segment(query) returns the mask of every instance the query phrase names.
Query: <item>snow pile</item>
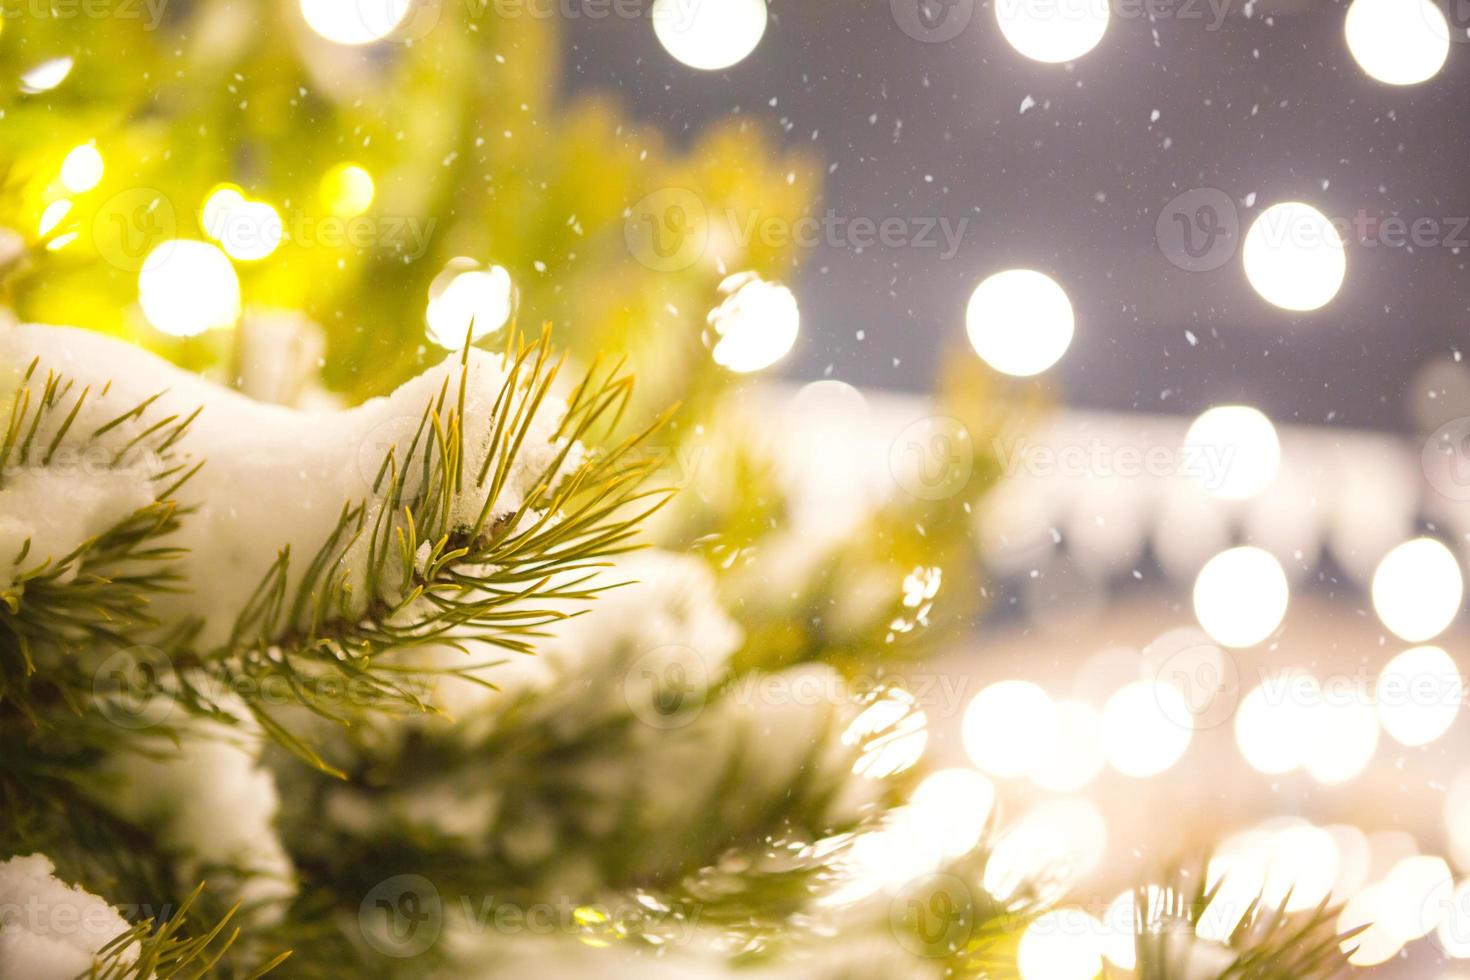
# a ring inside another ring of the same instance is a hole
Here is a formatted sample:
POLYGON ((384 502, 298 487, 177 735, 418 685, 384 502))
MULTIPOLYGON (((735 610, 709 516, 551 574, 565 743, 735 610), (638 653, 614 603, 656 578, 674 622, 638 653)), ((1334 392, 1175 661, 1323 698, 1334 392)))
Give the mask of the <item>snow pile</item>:
MULTIPOLYGON (((116 909, 102 899, 56 878, 54 864, 42 854, 14 858, 0 864, 0 977, 34 980, 72 980, 90 969, 101 949, 131 928, 116 909)), ((121 961, 131 963, 138 957, 135 945, 124 952, 121 961)))
MULTIPOLYGON (((89 397, 60 447, 85 459, 107 459, 162 419, 201 413, 170 451, 170 462, 206 465, 177 495, 180 505, 197 507, 169 543, 189 550, 180 566, 190 590, 179 597, 160 597, 157 610, 167 619, 198 617, 204 622, 200 642, 207 646, 225 641, 234 620, 285 546, 292 557, 288 588, 295 592, 310 561, 333 534, 345 503, 365 501, 369 529, 385 502, 372 487, 391 449, 401 468, 410 473, 408 496, 418 489, 423 460, 422 439, 413 468, 404 466, 426 408, 448 387, 443 416, 455 407, 462 370, 458 353, 388 395, 343 412, 312 413, 259 403, 177 368, 134 345, 78 328, 23 325, 0 330, 0 365, 7 365, 10 383, 38 355, 41 365, 29 383, 35 402, 49 370, 70 379, 75 393, 88 386, 89 397), (144 414, 95 437, 97 427, 157 395, 144 414)), ((159 459, 136 451, 122 475, 105 466, 67 466, 32 464, 22 476, 7 475, 0 493, 0 555, 15 555, 26 538, 32 542, 25 568, 62 556, 90 535, 152 498, 159 459)), ((493 406, 508 376, 501 355, 471 349, 466 367, 464 473, 478 475, 489 450, 494 425, 493 406)), ((563 400, 545 398, 495 504, 490 519, 511 514, 537 485, 566 442, 553 438, 567 407, 563 400)), ((451 508, 450 527, 468 530, 479 518, 487 493, 467 477, 451 508)), ((338 567, 354 586, 353 599, 364 610, 369 599, 362 585, 371 534, 364 534, 338 567)), ((0 588, 13 582, 17 569, 0 567, 0 588)), ((392 567, 386 580, 400 583, 408 570, 392 567)), ((579 464, 580 450, 574 446, 563 469, 579 464)), ((51 413, 58 426, 67 413, 51 413)))

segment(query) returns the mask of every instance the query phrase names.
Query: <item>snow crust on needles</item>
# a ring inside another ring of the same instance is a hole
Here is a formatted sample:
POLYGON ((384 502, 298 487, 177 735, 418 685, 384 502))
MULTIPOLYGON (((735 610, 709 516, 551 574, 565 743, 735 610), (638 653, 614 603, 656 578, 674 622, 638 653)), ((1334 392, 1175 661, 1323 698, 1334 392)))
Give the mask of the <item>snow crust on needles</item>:
MULTIPOLYGON (((44 855, 36 854, 0 862, 0 976, 33 980, 71 980, 92 968, 97 953, 130 928, 116 909, 102 899, 56 878, 54 864, 44 855)), ((123 963, 137 960, 136 945, 123 954, 123 963)))
MULTIPOLYGON (((92 391, 62 445, 75 450, 67 465, 12 467, 6 471, 0 504, 0 589, 12 584, 19 570, 10 563, 28 537, 33 542, 24 569, 58 558, 152 500, 162 461, 148 453, 116 471, 95 465, 99 450, 119 450, 164 417, 202 412, 171 451, 175 460, 206 465, 177 495, 181 506, 198 506, 168 543, 190 549, 179 568, 189 583, 185 595, 159 597, 156 608, 167 619, 186 614, 204 620, 203 644, 225 641, 233 621, 285 545, 291 547, 290 589, 295 590, 308 563, 334 530, 344 503, 367 500, 369 527, 383 501, 371 488, 389 448, 396 446, 400 467, 426 408, 448 382, 447 405, 455 401, 462 367, 458 353, 387 395, 342 412, 312 413, 257 402, 184 371, 129 343, 77 328, 30 324, 0 330, 0 395, 20 384, 20 373, 39 355, 40 365, 29 383, 34 405, 49 369, 73 381, 73 395, 87 385, 92 391), (163 391, 142 418, 128 421, 86 445, 94 429, 163 391)), ((501 355, 474 349, 469 352, 465 407, 465 472, 477 475, 489 449, 494 403, 508 375, 501 355)), ((548 396, 535 419, 490 517, 512 513, 533 489, 565 441, 552 438, 566 411, 565 401, 548 396)), ((484 494, 468 480, 450 515, 455 528, 472 527, 484 503, 484 494)), ((367 534, 345 561, 350 574, 360 577, 366 567, 367 534)), ((44 447, 70 410, 70 398, 33 441, 44 447)), ((576 448, 563 465, 569 470, 581 461, 576 448)), ((360 587, 353 591, 365 608, 367 599, 360 587)))

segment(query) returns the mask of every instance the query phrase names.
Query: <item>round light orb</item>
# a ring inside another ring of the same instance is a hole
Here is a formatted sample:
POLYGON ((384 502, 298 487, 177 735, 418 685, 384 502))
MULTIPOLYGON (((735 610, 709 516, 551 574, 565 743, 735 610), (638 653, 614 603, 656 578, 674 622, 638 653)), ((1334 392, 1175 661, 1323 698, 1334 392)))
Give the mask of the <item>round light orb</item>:
POLYGON ((1443 543, 1431 538, 1418 538, 1399 545, 1387 554, 1378 565, 1372 580, 1372 601, 1379 618, 1390 631, 1408 642, 1422 642, 1438 635, 1458 616, 1463 595, 1463 575, 1457 559, 1443 543))
POLYGON ((1056 738, 1057 724, 1056 707, 1048 694, 1038 686, 1027 681, 1007 680, 985 687, 968 705, 962 721, 962 737, 967 754, 978 768, 995 776, 1006 778, 1022 776, 1036 769, 1049 755, 1056 738))
POLYGON ((388 36, 403 22, 412 8, 414 0, 300 0, 300 8, 304 19, 310 28, 325 39, 339 44, 355 46, 376 42, 388 36))
POLYGON ((1463 680, 1453 659, 1442 649, 1430 645, 1407 650, 1393 658, 1380 674, 1376 686, 1377 717, 1385 732, 1400 744, 1413 747, 1429 744, 1445 734, 1456 719, 1463 696, 1463 680))
POLYGON ((1392 905, 1399 898, 1384 883, 1363 888, 1349 899, 1339 914, 1337 921, 1337 932, 1342 933, 1355 932, 1353 936, 1340 944, 1344 952, 1351 953, 1349 962, 1355 966, 1364 967, 1377 965, 1388 961, 1398 954, 1406 942, 1385 925, 1385 919, 1393 913, 1392 905))
POLYGON ((754 272, 728 276, 718 288, 727 298, 707 316, 713 359, 722 366, 737 373, 750 373, 770 367, 792 350, 799 332, 800 316, 796 300, 790 289, 777 283, 764 281, 754 272))
POLYGON ((1191 742, 1192 729, 1179 721, 1190 716, 1188 706, 1179 690, 1174 685, 1150 681, 1140 681, 1125 686, 1110 698, 1104 708, 1102 722, 1103 751, 1110 765, 1119 772, 1135 778, 1148 778, 1166 771, 1181 758, 1191 742))
POLYGON ((1075 322, 1072 306, 1064 290, 1050 277, 1032 270, 1012 269, 992 275, 979 284, 969 300, 966 313, 967 333, 972 346, 982 359, 995 370, 1008 375, 1024 377, 1036 375, 1053 366, 1067 350, 1073 337, 1075 322))
POLYGON ((689 3, 684 0, 655 0, 651 10, 655 34, 666 51, 680 63, 696 69, 710 71, 728 68, 742 61, 757 47, 766 29, 768 14, 765 0, 722 0, 710 3, 689 3))
POLYGON ((1252 768, 1265 775, 1281 775, 1303 765, 1308 757, 1316 734, 1316 709, 1321 699, 1320 689, 1314 678, 1303 673, 1289 672, 1267 678, 1242 699, 1235 715, 1235 738, 1241 755, 1252 768))
POLYGON ((1283 309, 1305 312, 1322 308, 1337 294, 1345 278, 1346 256, 1343 240, 1326 216, 1310 205, 1299 202, 1284 202, 1272 206, 1258 216, 1246 235, 1243 248, 1243 264, 1248 281, 1260 296, 1268 302, 1283 309))
POLYGON ((1029 775, 1038 786, 1057 793, 1071 793, 1082 789, 1098 775, 1105 762, 1101 736, 1102 717, 1093 707, 1081 701, 1066 701, 1056 704, 1056 736, 1047 755, 1029 775))
POLYGON ((1090 52, 1103 38, 1110 20, 1110 6, 1107 0, 996 0, 996 15, 1002 34, 1012 47, 1027 58, 1044 63, 1060 63, 1074 60, 1090 52))
POLYGON ((88 143, 73 148, 63 160, 60 173, 61 182, 71 193, 83 193, 91 190, 99 184, 104 174, 104 160, 94 144, 88 143))
POLYGON ((1092 980, 1102 969, 1102 925, 1080 908, 1064 908, 1042 914, 1027 928, 1020 941, 1017 956, 1017 966, 1022 980, 1092 980))
POLYGON ((232 258, 241 261, 259 261, 273 254, 284 240, 285 232, 281 216, 271 205, 258 201, 244 201, 229 207, 223 217, 220 233, 216 237, 224 251, 232 258))
POLYGON ((958 858, 968 853, 978 845, 994 807, 996 796, 994 785, 982 773, 966 768, 951 768, 937 771, 926 777, 915 790, 909 801, 909 807, 919 814, 919 819, 947 857, 958 858))
POLYGON ((208 330, 234 326, 241 312, 241 289, 235 270, 226 254, 213 245, 193 240, 172 240, 156 246, 145 259, 139 274, 139 302, 145 317, 159 331, 177 337, 195 336, 208 330))
POLYGON ((1252 406, 1226 405, 1208 409, 1192 423, 1185 437, 1185 465, 1191 474, 1210 495, 1229 500, 1241 500, 1254 497, 1269 487, 1276 478, 1281 458, 1281 448, 1275 428, 1268 417, 1252 406))
POLYGON ((1454 890, 1453 875, 1444 858, 1426 854, 1407 857, 1395 864, 1380 885, 1389 892, 1390 901, 1379 919, 1379 925, 1403 944, 1422 938, 1437 928, 1448 915, 1454 890))
POLYGON ((1360 66, 1370 77, 1390 85, 1411 85, 1424 82, 1438 73, 1446 62, 1450 48, 1450 28, 1442 12, 1432 0, 1354 0, 1346 15, 1345 32, 1348 48, 1360 66))
POLYGON ((333 167, 323 176, 320 187, 320 194, 323 205, 333 215, 343 218, 357 217, 367 211, 375 197, 375 183, 370 173, 362 167, 352 163, 342 163, 333 167))
POLYGON ((1197 576, 1193 592, 1193 606, 1200 625, 1211 638, 1224 646, 1240 648, 1254 646, 1269 637, 1280 625, 1286 612, 1289 599, 1289 589, 1285 573, 1275 557, 1260 548, 1244 546, 1226 550, 1211 558, 1197 576))
POLYGON ((447 350, 461 350, 467 342, 472 343, 498 331, 510 320, 515 308, 515 289, 508 270, 498 265, 483 269, 475 268, 463 269, 456 259, 445 272, 440 274, 431 285, 430 297, 426 311, 427 336, 435 344, 447 350))
POLYGON ((1366 770, 1378 746, 1380 729, 1378 718, 1367 692, 1356 688, 1351 691, 1324 691, 1320 703, 1312 709, 1311 733, 1302 763, 1309 775, 1323 785, 1339 785, 1350 781, 1366 770))

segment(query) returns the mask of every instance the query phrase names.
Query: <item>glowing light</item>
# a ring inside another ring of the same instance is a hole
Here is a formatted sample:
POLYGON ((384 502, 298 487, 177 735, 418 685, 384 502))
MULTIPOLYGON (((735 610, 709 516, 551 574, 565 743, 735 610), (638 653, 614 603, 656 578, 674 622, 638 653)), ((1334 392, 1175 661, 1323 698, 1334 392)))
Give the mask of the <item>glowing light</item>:
POLYGON ((1348 10, 1345 23, 1346 40, 1353 57, 1370 77, 1390 85, 1410 85, 1424 82, 1439 72, 1447 59, 1450 47, 1449 25, 1437 5, 1429 0, 1354 0, 1348 10))
POLYGON ((985 362, 1000 373, 1016 376, 1033 376, 1046 370, 1057 362, 1068 349, 1074 333, 1074 313, 1066 293, 1053 279, 1037 271, 1014 269, 995 274, 980 282, 969 300, 966 313, 967 333, 972 346, 985 362))
POLYGON ((139 274, 139 300, 145 317, 158 331, 175 336, 193 336, 210 329, 231 327, 239 317, 241 305, 240 283, 227 256, 216 247, 202 242, 186 240, 173 240, 158 245, 146 258, 139 274))
POLYGON ((795 297, 789 289, 779 284, 763 281, 754 271, 726 277, 718 290, 727 297, 707 317, 713 339, 712 356, 717 363, 732 371, 746 373, 762 370, 777 362, 792 349, 799 331, 800 317, 795 297))
POLYGON ((1361 774, 1371 761, 1379 742, 1379 722, 1367 693, 1355 686, 1350 692, 1323 692, 1320 702, 1312 709, 1311 734, 1302 763, 1307 772, 1319 783, 1330 785, 1345 783, 1361 774))
POLYGON ((961 768, 938 770, 926 777, 913 793, 909 804, 920 816, 931 838, 936 840, 945 857, 957 858, 970 852, 979 843, 994 805, 996 793, 993 784, 983 775, 973 770, 961 768))
POLYGON ((861 747, 861 754, 854 764, 853 773, 877 779, 886 778, 908 769, 919 761, 928 742, 927 716, 908 693, 899 689, 891 689, 861 713, 843 734, 843 743, 861 747))
POLYGON ((1289 600, 1289 589, 1284 571, 1273 556, 1260 548, 1244 546, 1230 549, 1215 555, 1198 574, 1193 591, 1193 606, 1200 625, 1211 638, 1225 646, 1241 648, 1256 645, 1271 635, 1283 620, 1289 600))
POLYGON ((1248 499, 1268 488, 1276 478, 1281 458, 1280 443, 1274 426, 1265 415, 1253 407, 1232 405, 1211 408, 1200 415, 1191 425, 1185 437, 1186 454, 1193 462, 1193 474, 1206 491, 1217 497, 1234 500, 1248 499))
POLYGON ((201 210, 201 225, 206 234, 218 241, 225 233, 229 214, 235 208, 245 203, 246 199, 242 191, 234 185, 224 184, 217 187, 208 194, 201 210))
POLYGON ((471 260, 455 259, 432 283, 426 312, 427 334, 430 341, 450 351, 464 348, 467 336, 472 343, 499 330, 510 320, 515 308, 515 289, 508 271, 499 265, 480 270, 471 260))
POLYGON ((728 68, 742 61, 757 47, 766 29, 768 14, 765 0, 722 0, 710 3, 689 3, 682 0, 655 0, 651 12, 656 36, 667 52, 679 62, 693 68, 709 71, 728 68))
POLYGON ((68 77, 74 66, 74 59, 68 56, 47 60, 21 75, 21 86, 23 91, 29 94, 36 94, 56 88, 68 77))
POLYGON ((230 257, 243 261, 258 261, 274 253, 285 238, 284 224, 278 212, 267 203, 248 200, 235 185, 221 185, 207 197, 201 212, 201 225, 208 236, 216 240, 230 257))
POLYGON ((1091 782, 1105 765, 1101 734, 1102 719, 1100 714, 1087 703, 1067 700, 1056 705, 1056 736, 1047 755, 1030 775, 1039 786, 1057 793, 1077 792, 1091 782))
POLYGON ((1337 879, 1340 859, 1336 843, 1332 835, 1324 829, 1300 822, 1287 827, 1271 835, 1265 883, 1262 892, 1262 901, 1273 908, 1283 908, 1288 913, 1314 909, 1330 895, 1337 879))
POLYGON ((1454 660, 1439 647, 1425 646, 1404 651, 1387 664, 1378 679, 1376 693, 1378 719, 1389 736, 1407 747, 1429 744, 1446 733, 1456 718, 1463 695, 1463 682, 1454 660))
POLYGON ((104 171, 103 157, 92 143, 80 145, 72 149, 63 160, 60 175, 63 186, 73 193, 84 193, 96 187, 103 177, 104 171))
POLYGON ((1019 943, 1017 964, 1022 980, 1091 980, 1102 970, 1101 941, 1102 926, 1081 909, 1065 908, 1043 914, 1027 928, 1019 943))
POLYGON ((1102 724, 1103 751, 1109 763, 1121 773, 1137 778, 1147 778, 1166 771, 1180 759, 1190 744, 1192 731, 1178 723, 1178 719, 1188 716, 1189 710, 1182 694, 1174 686, 1150 681, 1140 681, 1125 686, 1111 697, 1104 708, 1102 724))
POLYGON ((965 749, 975 765, 984 771, 1000 777, 1017 777, 1033 771, 1046 759, 1056 738, 1056 708, 1051 698, 1039 687, 1027 681, 1009 680, 994 684, 982 690, 967 707, 962 724, 962 733, 965 749))
POLYGON ((1235 732, 1237 745, 1245 761, 1253 768, 1266 775, 1280 775, 1302 765, 1312 743, 1315 719, 1314 708, 1320 701, 1320 690, 1314 678, 1302 673, 1286 673, 1268 679, 1247 694, 1238 707, 1235 719, 1235 732))
POLYGON ((1318 309, 1328 303, 1338 292, 1345 277, 1346 259, 1343 241, 1323 213, 1307 204, 1298 202, 1283 202, 1270 207, 1259 216, 1248 231, 1243 245, 1243 262, 1246 275, 1253 288, 1269 303, 1285 309, 1304 312, 1318 309))
POLYGON ((300 0, 300 8, 304 19, 310 28, 327 40, 344 45, 362 45, 378 41, 392 33, 405 19, 413 4, 413 0, 300 0))
POLYGON ((1341 934, 1367 926, 1340 945, 1345 952, 1351 951, 1350 963, 1356 966, 1371 966, 1383 963, 1397 955, 1404 945, 1404 941, 1382 925, 1382 919, 1392 911, 1391 906, 1396 897, 1384 885, 1374 885, 1363 889, 1349 899, 1338 917, 1337 928, 1341 934))
POLYGON ((1125 971, 1133 971, 1136 965, 1137 907, 1138 894, 1130 890, 1119 895, 1110 903, 1104 914, 1103 921, 1104 932, 1102 946, 1103 956, 1114 965, 1125 971))
POLYGON ((73 202, 68 199, 62 199, 53 202, 43 210, 38 223, 38 234, 43 237, 51 233, 70 213, 73 207, 73 202))
POLYGON ((342 163, 329 170, 321 180, 320 194, 323 205, 333 215, 344 218, 356 217, 368 211, 375 196, 375 184, 370 172, 356 164, 342 163))
POLYGON ((985 867, 982 885, 988 893, 1003 902, 1023 887, 1035 887, 1040 882, 1039 890, 1051 898, 1060 897, 1080 877, 1095 868, 1106 851, 1108 836, 1106 823, 1095 804, 1083 798, 1064 798, 1042 804, 1030 811, 1014 826, 998 838, 985 867))
POLYGON ((1470 879, 1459 883, 1453 890, 1443 917, 1437 927, 1436 936, 1440 946, 1448 956, 1459 959, 1470 958, 1470 879))
POLYGON ((1429 538, 1418 538, 1397 546, 1382 559, 1373 576, 1372 597, 1375 610, 1386 627, 1407 642, 1421 642, 1432 638, 1444 630, 1458 614, 1463 594, 1463 577, 1458 561, 1444 544, 1429 538))
POLYGON ((997 0, 996 11, 1000 28, 1005 38, 1019 53, 1033 60, 1049 63, 1060 63, 1077 59, 1091 51, 1102 39, 1107 29, 1110 17, 1109 4, 1095 0, 997 0))
POLYGON ((1407 943, 1423 937, 1438 927, 1448 913, 1454 887, 1451 871, 1444 859, 1431 855, 1418 855, 1401 859, 1391 870, 1380 886, 1388 893, 1389 900, 1380 913, 1377 925, 1401 943, 1407 943))

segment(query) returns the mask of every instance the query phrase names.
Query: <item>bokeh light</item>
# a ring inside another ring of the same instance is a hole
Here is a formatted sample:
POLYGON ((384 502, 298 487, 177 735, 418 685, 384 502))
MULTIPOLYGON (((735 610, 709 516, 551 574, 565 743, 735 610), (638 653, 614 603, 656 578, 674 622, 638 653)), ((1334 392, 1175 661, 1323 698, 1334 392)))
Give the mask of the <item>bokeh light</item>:
POLYGON ((414 0, 300 0, 301 13, 308 26, 326 40, 345 45, 362 45, 381 40, 391 34, 404 20, 412 8, 414 0))
POLYGON ((1030 774, 1032 780, 1038 785, 1053 792, 1062 793, 1076 792, 1090 783, 1100 772, 1105 762, 1102 737, 1102 715, 1089 704, 1078 701, 1064 701, 1056 704, 1056 727, 1051 749, 1030 774))
POLYGON ((139 302, 145 317, 156 329, 172 336, 189 337, 209 330, 233 326, 241 312, 241 292, 239 280, 229 258, 218 248, 207 243, 190 240, 171 240, 156 247, 145 259, 139 274, 139 302))
POLYGON ((1259 215, 1246 234, 1243 249, 1243 263, 1247 278, 1259 295, 1273 305, 1289 310, 1305 312, 1322 308, 1337 294, 1345 278, 1346 256, 1341 238, 1326 216, 1310 205, 1299 202, 1284 202, 1272 206, 1259 215))
POLYGON ((473 343, 500 330, 509 321, 515 310, 515 288, 508 271, 499 265, 481 269, 471 260, 452 260, 431 285, 426 314, 427 336, 435 344, 447 350, 458 350, 464 348, 467 338, 473 343))
POLYGON ((926 713, 916 705, 912 696, 900 688, 886 691, 857 717, 843 734, 845 744, 861 746, 861 754, 854 764, 853 773, 875 779, 888 778, 912 767, 920 760, 928 742, 928 721, 926 713))
POLYGON ((1224 551, 1210 559, 1197 576, 1193 592, 1193 606, 1200 625, 1211 638, 1224 646, 1240 648, 1256 645, 1271 635, 1283 621, 1289 601, 1289 588, 1285 574, 1278 561, 1269 553, 1257 547, 1241 546, 1224 551))
POLYGON ((651 12, 656 36, 667 52, 680 63, 693 68, 710 71, 728 68, 745 59, 758 45, 766 30, 768 14, 765 0, 725 0, 690 3, 685 0, 655 0, 651 12))
POLYGON ((989 894, 1004 902, 1024 888, 1033 888, 1053 900, 1063 894, 1082 876, 1094 869, 1105 855, 1108 841, 1107 825, 1097 805, 1088 799, 1068 797, 1041 804, 1029 811, 1012 827, 999 836, 986 863, 982 884, 989 894))
POLYGON ((1440 634, 1458 615, 1463 595, 1463 577, 1459 562, 1444 544, 1431 538, 1417 538, 1397 546, 1382 559, 1374 573, 1372 583, 1372 599, 1375 610, 1386 627, 1399 637, 1410 642, 1422 642, 1440 634))
POLYGON ((1040 915, 1026 930, 1020 941, 1017 956, 1017 966, 1022 980, 1091 980, 1102 970, 1101 925, 1084 911, 1076 908, 1062 908, 1040 915))
POLYGON ((100 183, 104 174, 104 160, 94 144, 86 143, 74 147, 63 160, 60 173, 61 182, 71 193, 84 193, 93 189, 100 183))
POLYGON ((724 367, 738 373, 750 373, 769 367, 785 356, 793 347, 799 332, 800 318, 795 296, 786 286, 762 280, 756 273, 748 272, 727 277, 718 288, 727 297, 708 316, 714 361, 724 367))
POLYGON ((909 806, 916 811, 946 857, 957 858, 972 851, 980 841, 991 815, 996 799, 995 786, 983 775, 968 768, 950 768, 936 771, 927 776, 914 791, 909 806))
POLYGON ((1180 719, 1189 717, 1189 708, 1182 694, 1173 685, 1151 681, 1139 681, 1124 687, 1111 697, 1104 708, 1102 724, 1103 751, 1110 765, 1122 774, 1138 778, 1147 778, 1166 771, 1180 759, 1190 744, 1192 733, 1190 728, 1179 723, 1180 719))
POLYGON ((51 90, 62 84, 70 74, 74 66, 74 60, 70 55, 46 60, 21 75, 21 89, 28 94, 37 94, 51 90))
POLYGON ((55 230, 71 212, 74 206, 72 201, 68 199, 61 199, 51 203, 44 208, 38 221, 37 234, 44 238, 55 230))
POLYGON ((1372 78, 1391 85, 1408 85, 1421 83, 1436 75, 1444 65, 1450 51, 1450 28, 1444 16, 1432 0, 1353 0, 1346 15, 1345 34, 1348 47, 1360 67, 1372 78))
POLYGON ((962 724, 962 733, 965 749, 973 763, 982 770, 998 777, 1017 777, 1033 771, 1049 756, 1056 737, 1057 714, 1054 702, 1042 688, 1028 681, 1008 680, 993 684, 979 692, 966 709, 962 724))
POLYGON ((1080 58, 1098 45, 1107 30, 1110 18, 1110 4, 1097 0, 997 0, 995 7, 997 18, 1002 34, 1015 50, 1031 60, 1048 63, 1062 63, 1080 58))
POLYGON ((1302 765, 1313 779, 1325 785, 1336 785, 1349 782, 1365 771, 1376 751, 1379 741, 1379 721, 1367 692, 1355 684, 1345 690, 1323 690, 1319 702, 1310 708, 1310 738, 1302 760, 1302 765))
POLYGON ((1074 332, 1074 313, 1066 293, 1053 279, 1039 272, 1025 269, 1013 269, 991 275, 978 285, 968 302, 966 317, 968 337, 974 349, 985 362, 999 372, 1014 376, 1032 376, 1047 370, 1059 360, 1070 345, 1074 332))
POLYGON ((1267 489, 1276 478, 1281 458, 1281 448, 1274 425, 1261 411, 1249 406, 1227 405, 1212 408, 1201 414, 1191 425, 1185 437, 1185 464, 1207 492, 1221 498, 1235 500, 1248 499, 1267 489))
POLYGON ((342 163, 333 167, 323 176, 320 187, 320 194, 323 205, 331 214, 343 218, 356 217, 366 212, 371 205, 376 193, 375 183, 370 173, 362 167, 351 163, 342 163))
POLYGON ((1379 675, 1376 691, 1377 714, 1384 731, 1398 743, 1408 746, 1428 745, 1446 733, 1457 716, 1463 696, 1463 682, 1455 661, 1442 649, 1430 645, 1408 649, 1391 660, 1379 675))
POLYGON ((1292 671, 1268 677, 1242 699, 1235 715, 1235 733, 1237 745, 1245 761, 1258 772, 1267 775, 1283 774, 1302 765, 1311 745, 1314 726, 1313 708, 1320 700, 1319 685, 1310 675, 1292 671))

